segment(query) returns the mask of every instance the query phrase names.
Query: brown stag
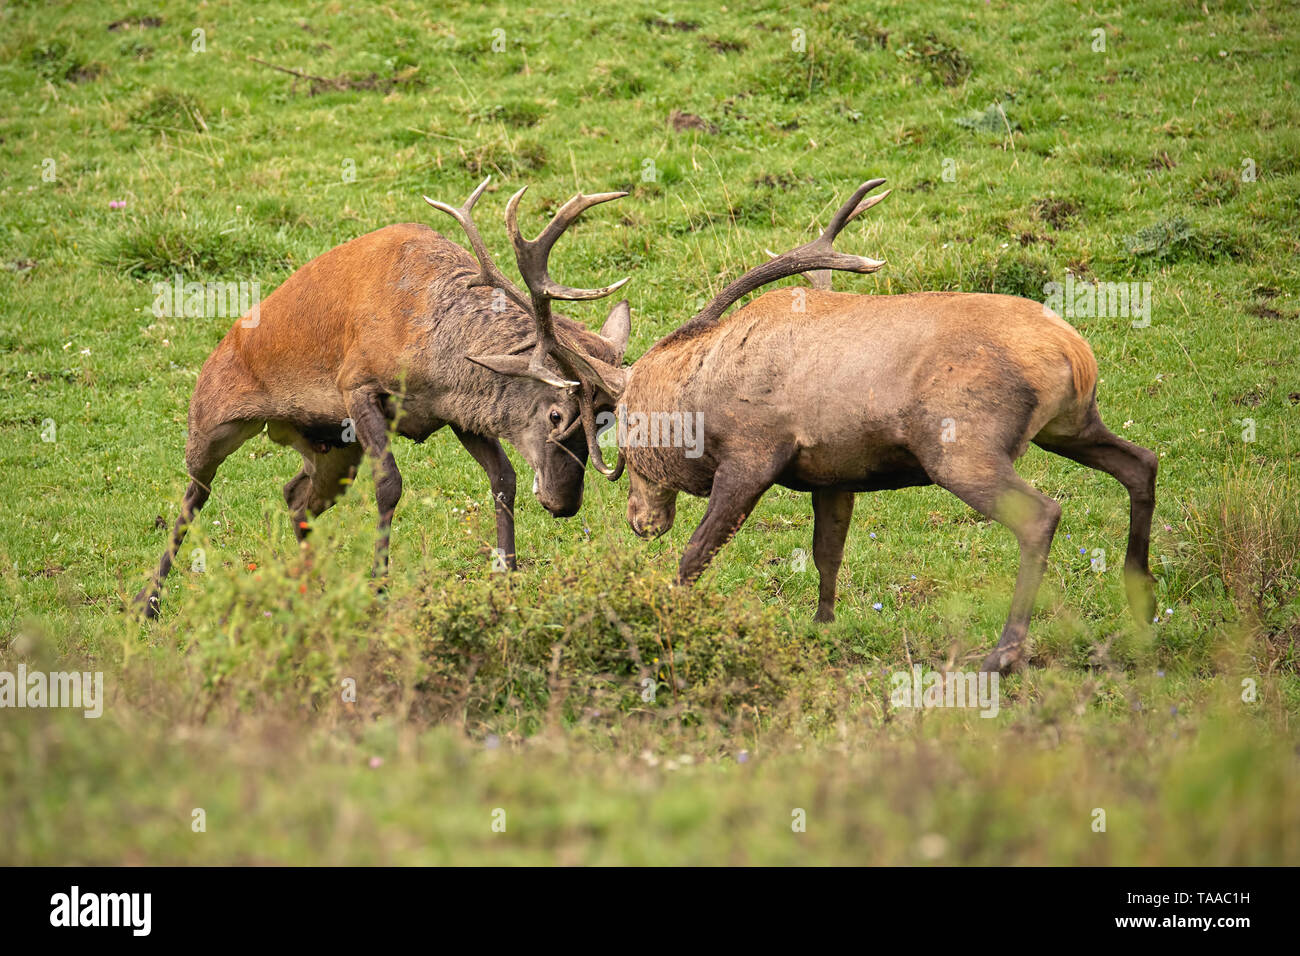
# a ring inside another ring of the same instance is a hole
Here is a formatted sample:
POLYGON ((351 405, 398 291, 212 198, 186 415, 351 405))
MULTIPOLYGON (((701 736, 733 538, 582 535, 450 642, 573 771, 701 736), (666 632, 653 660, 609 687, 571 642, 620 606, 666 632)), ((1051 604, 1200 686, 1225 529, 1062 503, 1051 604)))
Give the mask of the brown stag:
POLYGON ((889 193, 864 198, 884 180, 861 185, 817 239, 758 266, 729 285, 696 316, 625 369, 593 353, 565 329, 540 337, 557 362, 619 409, 619 465, 631 473, 627 517, 636 534, 651 538, 672 527, 678 492, 709 498, 707 508, 680 561, 679 581, 692 582, 737 530, 773 483, 813 494, 814 558, 820 577, 817 621, 833 621, 836 584, 856 492, 938 484, 1014 533, 1020 544, 1020 566, 1009 613, 996 649, 984 660, 983 669, 1005 671, 1018 662, 1061 506, 1020 478, 1012 466, 1031 443, 1112 475, 1128 489, 1131 505, 1125 580, 1130 607, 1140 622, 1150 621, 1155 606, 1148 557, 1157 460, 1151 452, 1115 436, 1103 425, 1096 403, 1097 366, 1088 343, 1068 324, 1038 302, 1004 295, 945 293, 858 295, 799 287, 768 291, 725 322, 718 321, 728 307, 765 283, 813 270, 876 271, 883 262, 836 252, 831 244, 846 224, 889 193), (696 455, 628 431, 623 422, 674 413, 700 416, 704 442, 696 455))
POLYGON ((208 498, 218 466, 237 448, 264 429, 273 442, 294 448, 302 455, 302 469, 283 489, 299 541, 306 539, 310 518, 327 510, 350 483, 365 455, 373 462, 379 519, 375 572, 386 570, 390 523, 403 485, 389 445, 390 431, 421 442, 446 424, 487 473, 495 506, 498 549, 509 567, 515 567, 515 472, 499 440, 508 440, 535 471, 534 491, 541 504, 556 517, 573 516, 581 504, 585 463, 605 396, 543 370, 534 328, 559 330, 584 353, 617 367, 631 331, 627 301, 615 305, 599 334, 551 312, 551 299, 584 300, 608 296, 628 280, 590 291, 557 285, 549 276, 548 261, 554 243, 585 209, 626 194, 576 195, 560 209, 536 241, 523 239, 516 220, 522 189, 508 203, 506 221, 527 295, 510 282, 494 263, 471 217, 473 208, 489 182, 485 178, 460 209, 425 199, 457 220, 468 237, 474 255, 423 224, 394 224, 345 243, 302 266, 253 311, 238 320, 204 363, 190 403, 186 455, 189 484, 167 548, 150 584, 135 599, 147 617, 156 616, 161 588, 190 525, 208 498), (499 374, 533 368, 534 375, 499 374))

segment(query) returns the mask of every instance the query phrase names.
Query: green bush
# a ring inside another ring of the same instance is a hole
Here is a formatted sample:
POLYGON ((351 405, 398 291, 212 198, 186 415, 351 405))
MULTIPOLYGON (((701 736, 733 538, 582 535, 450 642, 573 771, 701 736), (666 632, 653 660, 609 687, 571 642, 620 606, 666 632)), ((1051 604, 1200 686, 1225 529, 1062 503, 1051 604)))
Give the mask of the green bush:
POLYGON ((190 625, 176 638, 186 646, 194 705, 203 714, 226 708, 396 717, 422 725, 450 722, 478 730, 529 735, 554 722, 611 724, 633 714, 688 726, 706 719, 728 725, 735 719, 761 721, 794 691, 804 676, 822 671, 825 662, 818 651, 783 638, 776 613, 749 594, 723 595, 708 587, 680 588, 668 574, 633 557, 574 555, 551 566, 542 585, 525 574, 491 574, 455 581, 436 591, 391 598, 376 597, 368 581, 356 571, 338 576, 334 563, 270 566, 232 578, 184 610, 190 625), (340 692, 349 677, 358 689, 354 707, 340 692))
POLYGON ((1284 466, 1274 465, 1257 468, 1243 465, 1225 475, 1222 483, 1183 505, 1183 531, 1172 550, 1175 556, 1174 583, 1180 598, 1211 597, 1220 589, 1229 597, 1241 623, 1260 640, 1269 666, 1300 672, 1300 515, 1295 504, 1300 500, 1300 481, 1284 466))
POLYGON ((568 721, 640 711, 690 722, 706 714, 725 720, 742 712, 760 716, 784 699, 811 661, 809 654, 780 637, 775 616, 748 595, 725 596, 710 588, 681 588, 635 559, 621 555, 610 561, 570 561, 552 570, 552 582, 539 594, 519 595, 507 576, 464 582, 421 610, 415 629, 425 669, 419 688, 436 703, 457 702, 471 721, 489 723, 496 715, 512 713, 526 730, 535 729, 547 712, 568 721))
POLYGON ((968 269, 963 288, 967 291, 996 293, 1019 296, 1040 301, 1044 295, 1044 287, 1051 277, 1051 271, 1044 260, 1026 255, 1005 255, 975 263, 968 269))

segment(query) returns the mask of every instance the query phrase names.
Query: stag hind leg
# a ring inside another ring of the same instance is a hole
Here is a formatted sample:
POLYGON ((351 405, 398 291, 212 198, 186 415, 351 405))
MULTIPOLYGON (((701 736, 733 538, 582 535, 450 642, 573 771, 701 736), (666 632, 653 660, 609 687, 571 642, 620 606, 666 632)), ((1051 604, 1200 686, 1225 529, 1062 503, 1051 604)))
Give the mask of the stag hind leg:
POLYGON ((1061 512, 1060 505, 1025 482, 1015 471, 1009 457, 949 455, 941 462, 927 468, 934 482, 948 490, 980 513, 1004 525, 1016 535, 1020 548, 1020 564, 1009 612, 997 647, 983 662, 980 670, 1006 673, 1020 661, 1034 603, 1046 566, 1047 558, 1061 512))
POLYGON ((814 515, 814 533, 813 556, 819 575, 819 599, 815 622, 834 622, 837 580, 856 497, 852 492, 813 491, 812 496, 814 515))
POLYGON ((1154 580, 1149 569, 1149 546, 1158 458, 1149 450, 1120 438, 1108 430, 1093 405, 1084 429, 1073 435, 1036 436, 1034 442, 1047 450, 1113 476, 1126 488, 1130 497, 1130 521, 1124 570, 1126 596, 1133 616, 1142 625, 1150 624, 1155 613, 1154 580))
POLYGON ((173 527, 169 544, 150 583, 135 596, 133 604, 145 618, 157 618, 162 587, 191 524, 210 496, 212 482, 221 463, 247 440, 260 432, 266 423, 259 421, 225 422, 212 428, 192 428, 187 445, 186 460, 190 481, 182 503, 180 513, 173 527))
POLYGON ((361 445, 355 444, 321 453, 309 448, 299 449, 303 456, 303 466, 299 473, 284 486, 284 497, 292 515, 295 535, 300 544, 306 540, 310 532, 309 519, 317 517, 331 507, 354 478, 363 455, 361 445))

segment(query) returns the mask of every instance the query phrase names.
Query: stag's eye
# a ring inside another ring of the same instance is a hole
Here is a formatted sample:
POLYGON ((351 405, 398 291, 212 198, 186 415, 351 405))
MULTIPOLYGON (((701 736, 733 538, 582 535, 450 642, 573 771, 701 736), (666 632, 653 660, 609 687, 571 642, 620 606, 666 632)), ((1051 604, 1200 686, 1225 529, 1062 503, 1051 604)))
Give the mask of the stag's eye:
POLYGON ((562 414, 557 410, 552 410, 549 414, 549 419, 553 426, 558 426, 562 421, 562 414))

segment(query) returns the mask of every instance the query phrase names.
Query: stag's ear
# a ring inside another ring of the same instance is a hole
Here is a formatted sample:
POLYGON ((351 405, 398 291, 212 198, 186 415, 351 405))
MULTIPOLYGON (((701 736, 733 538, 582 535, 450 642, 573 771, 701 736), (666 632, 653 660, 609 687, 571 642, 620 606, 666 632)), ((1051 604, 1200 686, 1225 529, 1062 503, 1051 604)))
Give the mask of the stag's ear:
POLYGON ((586 381, 594 385, 615 401, 620 398, 626 386, 627 370, 621 367, 608 364, 601 360, 587 354, 581 348, 574 348, 567 342, 559 340, 556 347, 562 360, 573 372, 586 381))
POLYGON ((630 304, 625 298, 612 308, 600 330, 599 335, 604 340, 614 349, 615 354, 614 365, 620 364, 629 342, 631 321, 630 304))
POLYGON ((566 380, 544 368, 538 369, 530 364, 530 358, 527 354, 515 355, 465 356, 468 360, 497 373, 514 377, 531 378, 553 386, 561 388, 577 386, 578 382, 566 380))

